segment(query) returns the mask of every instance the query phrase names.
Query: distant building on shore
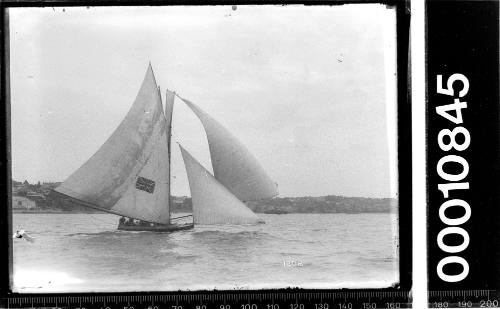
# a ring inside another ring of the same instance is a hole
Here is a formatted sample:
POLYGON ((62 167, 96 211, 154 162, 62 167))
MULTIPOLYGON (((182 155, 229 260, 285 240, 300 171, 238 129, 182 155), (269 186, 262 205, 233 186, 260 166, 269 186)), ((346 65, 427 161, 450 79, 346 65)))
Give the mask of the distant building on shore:
POLYGON ((14 194, 18 194, 25 186, 22 182, 13 181, 12 184, 12 193, 14 194))
POLYGON ((33 200, 26 197, 20 196, 12 196, 12 208, 15 209, 23 209, 23 210, 27 209, 32 210, 36 208, 36 202, 33 200))
POLYGON ((13 200, 12 205, 13 209, 32 209, 30 208, 43 209, 52 206, 50 201, 48 197, 52 189, 56 187, 61 183, 57 182, 45 182, 41 183, 39 180, 36 184, 31 184, 26 180, 23 182, 12 180, 11 184, 13 200), (34 208, 30 206, 34 204, 34 208))
POLYGON ((37 208, 42 208, 45 206, 46 202, 46 198, 43 194, 36 192, 30 191, 26 194, 26 198, 30 199, 30 200, 34 201, 37 208))

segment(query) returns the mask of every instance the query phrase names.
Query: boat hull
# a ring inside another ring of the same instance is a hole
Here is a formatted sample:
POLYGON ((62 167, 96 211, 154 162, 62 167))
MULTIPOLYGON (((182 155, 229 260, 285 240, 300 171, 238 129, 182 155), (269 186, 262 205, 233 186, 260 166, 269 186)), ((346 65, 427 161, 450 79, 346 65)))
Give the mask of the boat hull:
POLYGON ((149 226, 129 225, 119 224, 118 226, 118 230, 127 231, 138 231, 161 232, 173 232, 183 230, 193 229, 195 224, 191 223, 187 223, 185 224, 177 224, 159 225, 149 226))

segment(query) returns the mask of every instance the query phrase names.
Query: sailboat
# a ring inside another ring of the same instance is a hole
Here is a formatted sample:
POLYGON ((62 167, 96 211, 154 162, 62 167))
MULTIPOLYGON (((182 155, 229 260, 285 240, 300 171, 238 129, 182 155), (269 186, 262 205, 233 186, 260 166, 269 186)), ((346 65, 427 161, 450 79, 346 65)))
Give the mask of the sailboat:
POLYGON ((278 188, 248 149, 222 125, 195 104, 167 89, 164 110, 160 92, 150 63, 136 98, 127 114, 117 128, 95 154, 54 190, 55 193, 80 205, 121 216, 118 226, 119 230, 169 232, 190 229, 197 225, 232 224, 255 224, 264 222, 243 202, 275 197, 278 193, 278 188), (201 121, 207 137, 214 174, 213 175, 198 162, 185 148, 179 145, 186 170, 192 199, 193 221, 189 223, 175 223, 184 216, 175 218, 171 216, 170 172, 171 168, 171 129, 174 101, 176 97, 185 103, 201 121))

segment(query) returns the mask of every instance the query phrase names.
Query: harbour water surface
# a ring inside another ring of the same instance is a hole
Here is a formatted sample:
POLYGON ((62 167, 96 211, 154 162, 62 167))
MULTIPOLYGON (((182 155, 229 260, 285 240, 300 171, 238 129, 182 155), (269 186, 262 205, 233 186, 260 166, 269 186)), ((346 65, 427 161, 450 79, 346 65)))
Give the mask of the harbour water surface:
POLYGON ((19 225, 35 238, 34 243, 21 239, 13 239, 14 290, 19 292, 120 291, 148 291, 218 289, 250 289, 294 287, 311 288, 349 288, 388 287, 398 282, 398 259, 397 214, 288 214, 284 215, 258 214, 267 224, 248 226, 206 226, 169 234, 163 233, 116 231, 118 216, 106 214, 14 214, 13 222, 14 232, 19 225))

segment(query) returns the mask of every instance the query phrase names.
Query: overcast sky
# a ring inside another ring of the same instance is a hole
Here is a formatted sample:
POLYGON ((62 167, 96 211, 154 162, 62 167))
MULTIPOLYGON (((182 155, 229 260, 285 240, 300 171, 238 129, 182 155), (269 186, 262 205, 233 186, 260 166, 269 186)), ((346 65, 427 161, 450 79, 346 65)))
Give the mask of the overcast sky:
MULTIPOLYGON (((174 90, 203 109, 225 126, 248 147, 279 186, 281 196, 336 195, 376 197, 395 197, 397 193, 396 139, 395 12, 383 5, 353 5, 309 7, 299 6, 238 6, 236 10, 229 6, 194 7, 32 8, 10 8, 12 175, 15 180, 42 181, 63 181, 95 152, 122 120, 133 102, 150 60, 159 86, 174 90)), ((178 141, 211 171, 208 145, 200 121, 177 99, 174 111, 173 140, 178 141)), ((189 195, 188 183, 179 150, 174 142, 173 155, 173 195, 189 195)))

